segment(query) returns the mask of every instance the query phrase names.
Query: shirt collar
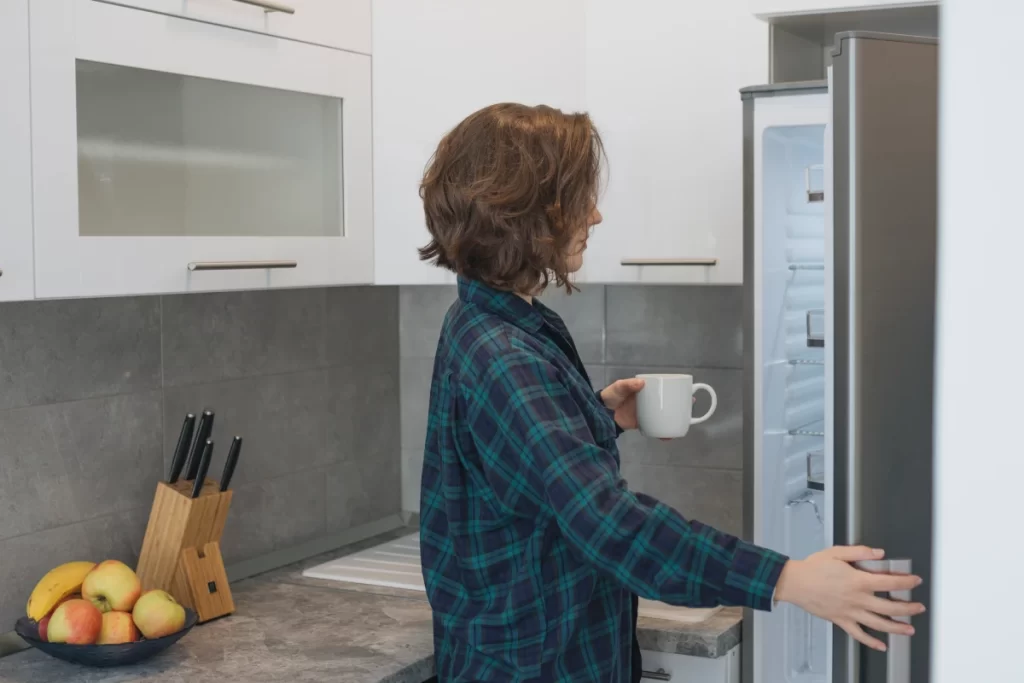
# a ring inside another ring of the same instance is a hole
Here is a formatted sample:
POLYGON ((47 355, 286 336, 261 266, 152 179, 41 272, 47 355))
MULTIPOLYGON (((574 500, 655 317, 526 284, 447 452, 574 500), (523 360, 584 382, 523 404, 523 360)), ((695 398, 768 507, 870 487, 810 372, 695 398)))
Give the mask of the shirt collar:
POLYGON ((480 282, 458 276, 458 289, 459 299, 464 303, 473 304, 533 334, 537 334, 543 327, 545 320, 543 312, 546 308, 535 299, 533 305, 514 293, 494 289, 480 282))

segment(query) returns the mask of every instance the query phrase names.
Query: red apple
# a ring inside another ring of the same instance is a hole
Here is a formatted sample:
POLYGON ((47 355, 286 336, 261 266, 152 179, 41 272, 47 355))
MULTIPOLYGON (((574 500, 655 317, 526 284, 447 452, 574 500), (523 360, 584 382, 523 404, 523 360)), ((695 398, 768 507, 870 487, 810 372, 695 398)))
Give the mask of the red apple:
POLYGON ((115 560, 107 560, 99 564, 85 576, 81 591, 83 598, 89 600, 103 613, 114 611, 130 612, 141 592, 141 583, 133 570, 122 562, 115 560))
POLYGON ((50 618, 47 627, 47 641, 55 643, 65 643, 82 645, 95 643, 99 635, 102 624, 102 614, 92 602, 82 599, 74 599, 63 603, 54 612, 50 618))
POLYGON ((136 603, 132 613, 134 623, 145 638, 150 639, 160 638, 177 632, 184 628, 186 616, 184 608, 167 592, 160 590, 150 590, 143 594, 136 603))
POLYGON ((39 622, 38 631, 38 636, 39 640, 46 642, 48 638, 48 625, 52 615, 48 615, 39 622))
POLYGON ((114 611, 102 614, 102 626, 96 644, 118 644, 134 642, 139 639, 139 635, 130 613, 114 611))

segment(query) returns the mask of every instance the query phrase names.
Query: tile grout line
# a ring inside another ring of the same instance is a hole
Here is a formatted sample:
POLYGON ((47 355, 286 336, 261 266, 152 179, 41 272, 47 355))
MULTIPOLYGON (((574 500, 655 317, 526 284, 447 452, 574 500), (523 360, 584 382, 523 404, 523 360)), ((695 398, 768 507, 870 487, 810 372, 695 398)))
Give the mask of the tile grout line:
POLYGON ((653 463, 637 462, 631 460, 628 464, 630 467, 635 466, 651 468, 663 468, 675 471, 684 470, 694 470, 704 472, 713 472, 727 474, 743 473, 742 467, 737 468, 711 467, 707 467, 692 465, 674 465, 670 463, 653 463))
POLYGON ((162 391, 161 387, 152 387, 143 389, 112 393, 106 393, 89 396, 42 403, 36 403, 14 406, 6 408, 0 408, 0 414, 26 410, 37 409, 69 405, 90 401, 142 395, 143 394, 162 391))
POLYGON ((687 364, 683 363, 673 364, 644 364, 622 363, 605 363, 604 366, 608 368, 633 369, 646 370, 678 370, 682 369, 698 371, 702 370, 742 372, 745 368, 741 367, 687 364))
POLYGON ((43 534, 58 530, 71 528, 90 523, 119 516, 137 510, 147 511, 146 505, 124 510, 117 510, 93 517, 91 517, 66 524, 62 524, 33 531, 18 534, 0 539, 1 544, 31 536, 43 534))
MULTIPOLYGON (((329 325, 330 306, 329 302, 330 296, 328 289, 322 289, 321 311, 321 332, 322 358, 324 365, 329 365, 330 350, 328 349, 330 336, 329 325)), ((324 411, 325 417, 321 437, 321 453, 326 456, 329 441, 330 421, 330 412, 329 408, 331 401, 330 395, 331 388, 330 369, 324 371, 325 379, 325 402, 321 407, 324 411)), ((322 528, 325 532, 328 524, 327 501, 327 471, 325 467, 321 480, 324 500, 321 512, 321 522, 322 528)))
POLYGON ((159 327, 160 349, 160 426, 161 430, 160 439, 160 465, 161 475, 164 471, 164 459, 167 433, 166 416, 165 366, 165 347, 164 338, 165 334, 164 317, 164 296, 158 296, 159 302, 159 327))
MULTIPOLYGON (((602 289, 602 339, 601 364, 606 366, 608 359, 607 355, 608 339, 608 285, 601 285, 602 289)), ((607 375, 604 380, 607 381, 607 375)))

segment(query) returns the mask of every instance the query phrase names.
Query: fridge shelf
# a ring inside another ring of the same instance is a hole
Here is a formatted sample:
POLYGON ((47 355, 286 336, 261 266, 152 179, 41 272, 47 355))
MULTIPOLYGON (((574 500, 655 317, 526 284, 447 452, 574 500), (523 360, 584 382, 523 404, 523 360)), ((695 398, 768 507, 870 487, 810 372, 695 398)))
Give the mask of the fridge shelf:
POLYGON ((791 271, 824 271, 826 266, 822 263, 807 263, 805 264, 790 264, 787 268, 791 271))
POLYGON ((789 430, 788 433, 792 436, 819 437, 825 437, 825 425, 824 420, 818 420, 798 428, 789 430))
POLYGON ((788 361, 789 365, 804 366, 824 366, 825 362, 824 359, 808 358, 795 358, 788 361))

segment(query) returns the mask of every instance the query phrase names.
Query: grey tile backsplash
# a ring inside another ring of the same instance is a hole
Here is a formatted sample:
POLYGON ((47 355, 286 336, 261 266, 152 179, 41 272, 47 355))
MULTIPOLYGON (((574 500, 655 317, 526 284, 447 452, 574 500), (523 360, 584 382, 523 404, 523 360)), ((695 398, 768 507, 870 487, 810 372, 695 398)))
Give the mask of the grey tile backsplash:
POLYGON ((132 393, 161 387, 161 354, 160 303, 158 298, 122 298, 29 302, 0 304, 0 410, 70 401, 108 395, 132 393))
POLYGON ((607 346, 605 362, 617 365, 658 367, 681 366, 696 368, 742 368, 743 343, 742 338, 743 291, 741 286, 685 287, 684 286, 607 286, 606 330, 607 346))
MULTIPOLYGON (((184 413, 210 407, 217 412, 212 476, 219 476, 231 435, 245 437, 223 548, 228 564, 246 561, 419 508, 419 488, 433 358, 443 317, 456 295, 452 286, 330 288, 75 300, 0 304, 0 576, 0 623, 13 623, 35 581, 52 566, 73 559, 137 559, 156 483, 165 475, 184 413)), ((565 317, 596 388, 642 371, 687 371, 716 388, 720 402, 715 418, 693 429, 687 438, 668 445, 630 433, 620 439, 623 472, 633 489, 654 495, 691 516, 736 533, 741 519, 742 348, 740 287, 586 286, 575 295, 551 290, 543 300, 565 317)), ((697 410, 706 408, 706 397, 699 395, 697 410)))
MULTIPOLYGON (((649 440, 634 432, 622 436, 619 442, 623 473, 632 489, 653 495, 687 515, 731 532, 739 534, 742 520, 742 286, 653 286, 585 285, 573 295, 551 289, 542 299, 565 319, 596 387, 643 372, 686 372, 717 389, 719 403, 714 419, 692 428, 687 438, 670 443, 649 440)), ((432 364, 442 318, 457 294, 453 286, 401 287, 400 300, 400 330, 402 433, 402 509, 417 513, 432 364)), ((707 409, 708 397, 700 393, 695 410, 699 413, 707 409)))
POLYGON ((216 411, 216 455, 209 472, 219 478, 231 435, 245 437, 223 549, 228 564, 249 560, 397 514, 401 508, 401 461, 399 347, 399 289, 390 287, 352 287, 55 301, 0 304, 0 576, 0 624, 14 622, 35 582, 50 568, 71 559, 137 559, 156 483, 165 476, 184 413, 210 407, 216 411))

